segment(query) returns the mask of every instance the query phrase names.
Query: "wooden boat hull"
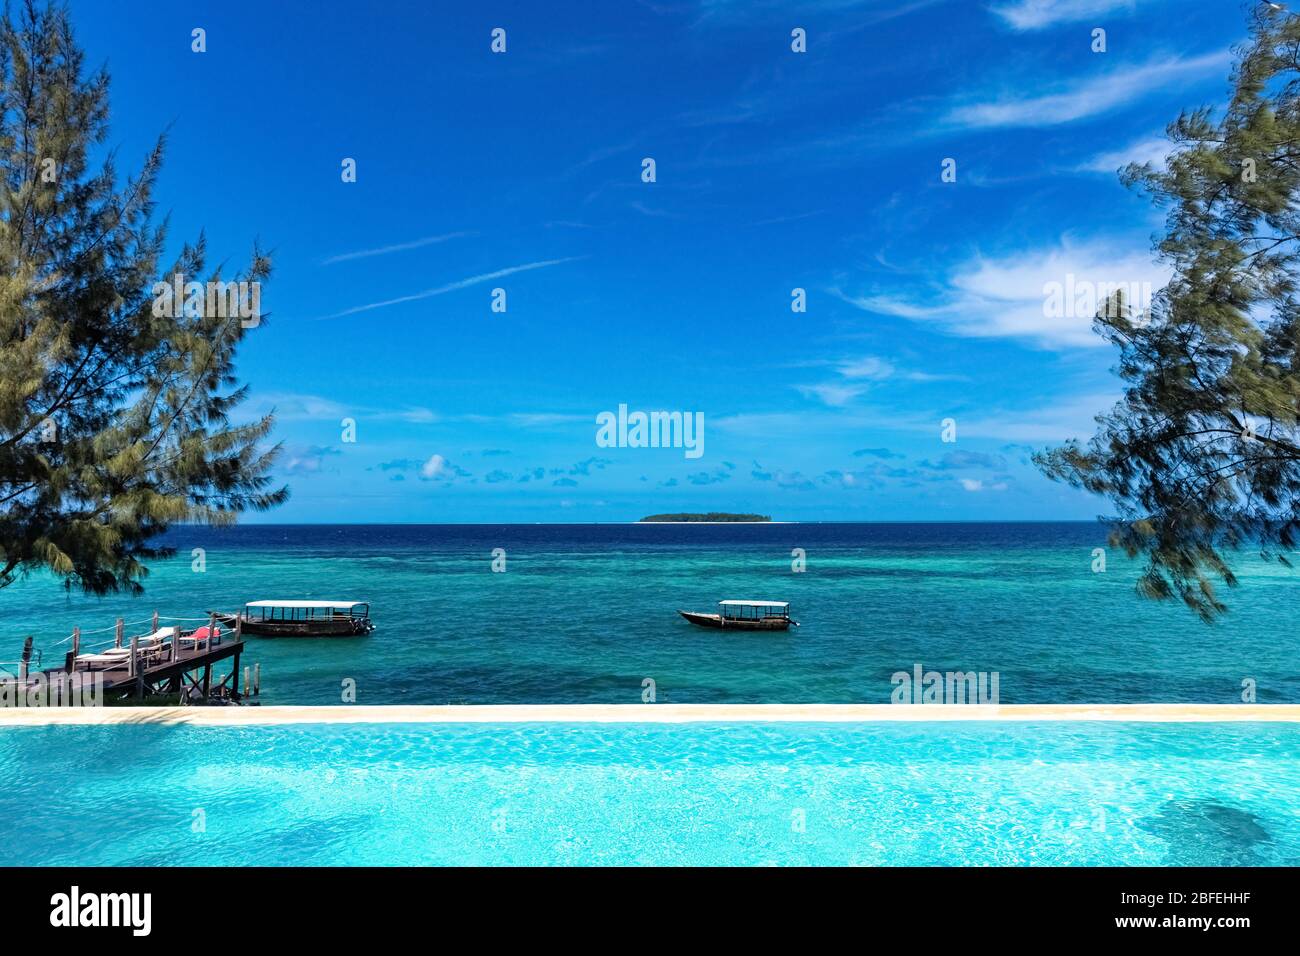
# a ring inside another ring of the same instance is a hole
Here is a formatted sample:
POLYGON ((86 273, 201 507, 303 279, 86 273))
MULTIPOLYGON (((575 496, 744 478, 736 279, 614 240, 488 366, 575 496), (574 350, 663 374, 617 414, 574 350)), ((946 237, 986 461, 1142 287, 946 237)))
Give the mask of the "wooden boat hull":
POLYGON ((779 617, 770 617, 754 620, 723 619, 719 614, 709 614, 679 610, 679 614, 691 623, 701 627, 731 630, 757 630, 766 631, 787 630, 793 622, 789 618, 779 617))
MULTIPOLYGON (((273 621, 243 618, 241 629, 241 634, 272 638, 301 638, 356 637, 368 635, 375 627, 369 619, 298 621, 273 621)), ((235 627, 236 615, 218 615, 218 623, 228 627, 235 627)))

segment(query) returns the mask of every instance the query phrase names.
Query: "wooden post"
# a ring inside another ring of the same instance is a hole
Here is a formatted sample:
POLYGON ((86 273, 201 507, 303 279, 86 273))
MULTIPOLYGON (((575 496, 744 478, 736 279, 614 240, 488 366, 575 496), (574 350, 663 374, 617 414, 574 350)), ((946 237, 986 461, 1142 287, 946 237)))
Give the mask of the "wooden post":
POLYGON ((244 680, 245 694, 250 696, 253 692, 253 685, 251 679, 251 670, 248 666, 244 666, 244 680))
POLYGON ((204 702, 208 700, 210 692, 211 678, 211 671, 212 665, 209 663, 203 667, 203 675, 202 694, 204 702))
POLYGON ((144 679, 141 669, 139 655, 138 636, 132 636, 130 642, 130 673, 134 680, 134 694, 139 699, 144 697, 144 679))
POLYGON ((254 664, 253 693, 255 697, 260 695, 260 662, 254 664))
POLYGON ((208 637, 206 643, 206 649, 210 649, 212 646, 212 639, 216 625, 216 616, 215 612, 210 612, 208 627, 208 637))
POLYGON ((155 610, 152 615, 152 622, 151 633, 157 632, 158 628, 159 616, 157 611, 155 610))
POLYGON ((80 627, 74 627, 72 642, 72 647, 74 658, 80 654, 80 627))
POLYGON ((24 681, 28 677, 29 665, 32 653, 33 636, 29 635, 25 639, 20 663, 19 674, 19 679, 24 681))
POLYGON ((124 637, 124 623, 123 619, 119 617, 116 621, 115 630, 115 647, 119 648, 122 646, 124 637))

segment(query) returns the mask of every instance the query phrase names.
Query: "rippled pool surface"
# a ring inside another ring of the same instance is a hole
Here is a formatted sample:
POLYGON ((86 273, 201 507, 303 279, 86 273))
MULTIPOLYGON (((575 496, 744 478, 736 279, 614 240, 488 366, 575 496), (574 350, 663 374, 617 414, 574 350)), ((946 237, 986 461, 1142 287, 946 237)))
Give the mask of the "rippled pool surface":
POLYGON ((1300 863, 1300 726, 1287 724, 1039 723, 629 725, 625 724, 160 726, 6 728, 1 730, 0 863, 6 865, 243 864, 274 865, 473 864, 1276 865, 1300 863))

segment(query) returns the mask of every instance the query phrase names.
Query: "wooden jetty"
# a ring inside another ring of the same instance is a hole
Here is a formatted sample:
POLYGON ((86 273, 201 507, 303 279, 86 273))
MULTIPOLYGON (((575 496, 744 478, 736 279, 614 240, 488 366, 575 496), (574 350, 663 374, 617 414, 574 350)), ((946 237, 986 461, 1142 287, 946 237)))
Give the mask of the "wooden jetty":
POLYGON ((214 615, 210 615, 207 626, 186 630, 178 626, 160 626, 158 613, 153 614, 151 633, 126 638, 123 620, 116 621, 113 646, 83 653, 80 628, 74 630, 62 667, 30 672, 31 638, 27 639, 15 681, 24 685, 64 686, 72 680, 101 682, 105 699, 142 698, 153 695, 180 694, 182 702, 241 702, 244 697, 240 690, 240 657, 245 646, 240 623, 222 633, 214 615), (219 663, 230 661, 230 672, 219 676, 219 663))

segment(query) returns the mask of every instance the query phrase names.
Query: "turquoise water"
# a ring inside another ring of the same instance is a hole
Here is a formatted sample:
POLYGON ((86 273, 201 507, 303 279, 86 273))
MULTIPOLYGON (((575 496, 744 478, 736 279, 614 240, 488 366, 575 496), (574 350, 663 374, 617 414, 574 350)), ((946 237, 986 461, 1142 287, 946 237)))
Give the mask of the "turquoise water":
POLYGON ((1300 727, 1280 724, 967 723, 740 725, 317 725, 250 727, 123 726, 11 728, 0 734, 0 828, 0 865, 249 864, 279 865, 488 864, 1296 865, 1300 859, 1300 727))
POLYGON ((1137 568, 1112 551, 1105 574, 1093 574, 1092 549, 1105 544, 1103 529, 1094 523, 1059 524, 802 524, 755 526, 248 526, 225 531, 177 529, 168 536, 180 555, 155 567, 142 598, 68 596, 50 579, 30 578, 0 592, 0 660, 16 660, 25 634, 33 634, 48 664, 60 661, 72 626, 92 629, 160 613, 191 618, 260 598, 354 598, 372 601, 377 628, 368 639, 301 641, 251 639, 244 663, 261 662, 265 703, 341 703, 344 680, 354 680, 358 703, 640 702, 645 679, 652 679, 658 702, 888 702, 892 673, 913 668, 998 672, 1003 703, 1176 701, 1230 703, 1241 701, 1243 679, 1254 680, 1260 703, 1300 702, 1300 602, 1295 601, 1300 573, 1242 555, 1238 563, 1243 585, 1226 595, 1232 611, 1222 623, 1207 627, 1179 605, 1145 602, 1133 594, 1137 568), (788 600, 801 627, 781 634, 725 633, 694 628, 676 616, 676 608, 710 609, 722 597, 788 600), (506 573, 491 572, 493 548, 506 550, 506 573), (806 551, 807 572, 791 572, 793 548, 806 551), (205 550, 206 571, 193 572, 191 550, 205 550))

